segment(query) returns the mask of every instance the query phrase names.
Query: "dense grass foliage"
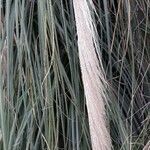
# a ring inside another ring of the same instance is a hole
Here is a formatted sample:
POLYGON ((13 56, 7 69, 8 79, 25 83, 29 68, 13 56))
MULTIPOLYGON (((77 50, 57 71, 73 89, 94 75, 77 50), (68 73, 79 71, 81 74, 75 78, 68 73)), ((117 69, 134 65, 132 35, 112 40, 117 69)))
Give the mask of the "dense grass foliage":
MULTIPOLYGON (((60 149, 71 150, 91 150, 91 142, 88 122, 88 118, 85 98, 85 94, 81 77, 81 72, 78 53, 76 26, 72 0, 0 0, 0 150, 56 150, 60 149)), ((93 21, 96 25, 99 51, 98 52, 102 59, 107 87, 106 95, 109 104, 106 107, 107 118, 111 137, 114 150, 142 150, 146 145, 150 139, 150 57, 150 0, 88 0, 93 17, 93 21)))

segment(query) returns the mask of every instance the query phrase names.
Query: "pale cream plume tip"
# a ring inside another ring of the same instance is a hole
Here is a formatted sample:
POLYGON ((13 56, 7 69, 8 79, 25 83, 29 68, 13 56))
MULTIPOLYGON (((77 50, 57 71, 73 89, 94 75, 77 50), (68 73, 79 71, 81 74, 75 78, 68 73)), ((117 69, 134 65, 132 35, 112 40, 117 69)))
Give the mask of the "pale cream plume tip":
POLYGON ((79 56, 83 82, 85 94, 88 113, 89 120, 90 132, 92 144, 92 149, 95 150, 110 150, 112 146, 111 144, 111 140, 108 129, 107 128, 106 122, 105 103, 107 100, 104 93, 105 89, 103 81, 104 79, 103 70, 101 66, 102 66, 100 58, 97 57, 96 45, 95 40, 96 42, 96 37, 92 19, 90 10, 88 4, 86 0, 73 0, 74 11, 75 15, 76 25, 77 30, 78 44, 79 56))

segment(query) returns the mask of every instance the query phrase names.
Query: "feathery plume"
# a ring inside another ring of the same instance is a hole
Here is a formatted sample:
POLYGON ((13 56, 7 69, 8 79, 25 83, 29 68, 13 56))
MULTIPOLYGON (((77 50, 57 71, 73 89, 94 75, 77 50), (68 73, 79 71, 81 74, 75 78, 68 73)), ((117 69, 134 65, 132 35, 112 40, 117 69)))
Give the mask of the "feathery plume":
POLYGON ((89 122, 90 130, 92 145, 93 150, 110 150, 111 148, 111 142, 110 137, 106 124, 105 104, 106 100, 104 92, 105 88, 104 86, 105 82, 104 79, 102 63, 101 62, 100 57, 98 57, 96 41, 96 37, 94 27, 90 10, 88 4, 86 0, 73 0, 74 9, 76 24, 77 31, 78 41, 79 56, 81 69, 82 73, 82 77, 84 88, 86 98, 86 102, 88 111, 89 122))
POLYGON ((149 150, 150 148, 150 139, 147 144, 144 146, 143 150, 149 150))

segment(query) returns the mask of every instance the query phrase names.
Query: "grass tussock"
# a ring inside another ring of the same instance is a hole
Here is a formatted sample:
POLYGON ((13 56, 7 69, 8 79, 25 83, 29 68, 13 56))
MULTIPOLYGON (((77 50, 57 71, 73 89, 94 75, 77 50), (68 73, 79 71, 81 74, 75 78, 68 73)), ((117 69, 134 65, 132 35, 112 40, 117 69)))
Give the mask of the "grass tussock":
MULTIPOLYGON (((73 0, 0 0, 0 150, 57 150, 61 149, 70 150, 85 150, 96 149, 93 144, 93 135, 98 133, 102 136, 111 138, 112 149, 117 150, 148 150, 150 137, 150 42, 150 0, 84 0, 81 4, 76 2, 76 6, 81 8, 80 12, 84 14, 84 17, 79 15, 79 11, 74 9, 73 0), (96 120, 92 122, 92 117, 91 112, 95 112, 96 120), (77 15, 82 19, 82 23, 77 21, 77 15), (97 127, 93 133, 91 125, 97 127), (102 111, 105 117, 100 120, 102 111)), ((99 138, 97 141, 101 143, 103 138, 99 138)), ((102 150, 107 148, 101 148, 102 150)))

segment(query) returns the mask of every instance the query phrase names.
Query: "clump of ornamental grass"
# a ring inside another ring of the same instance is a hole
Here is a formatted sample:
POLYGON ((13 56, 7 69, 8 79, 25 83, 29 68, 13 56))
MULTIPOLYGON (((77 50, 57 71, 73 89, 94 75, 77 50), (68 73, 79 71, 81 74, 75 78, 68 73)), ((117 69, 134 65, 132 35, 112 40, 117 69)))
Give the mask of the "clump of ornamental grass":
POLYGON ((150 129, 149 125, 150 119, 149 115, 150 85, 150 20, 149 16, 150 4, 149 0, 135 0, 131 1, 127 0, 82 0, 84 1, 76 0, 15 0, 0 0, 0 149, 5 150, 57 150, 61 149, 70 150, 110 149, 119 150, 149 150, 149 144, 150 129))

